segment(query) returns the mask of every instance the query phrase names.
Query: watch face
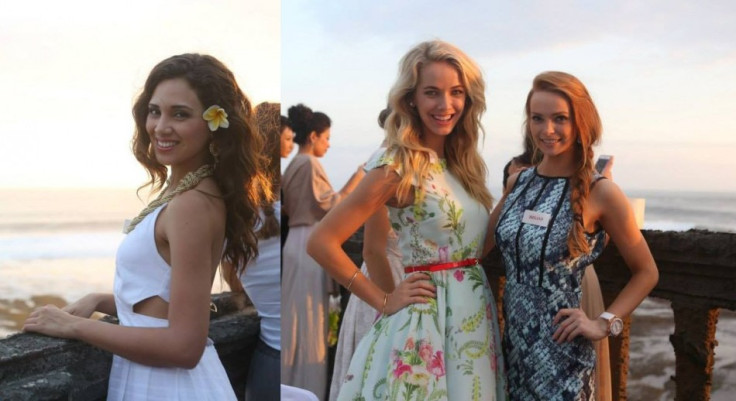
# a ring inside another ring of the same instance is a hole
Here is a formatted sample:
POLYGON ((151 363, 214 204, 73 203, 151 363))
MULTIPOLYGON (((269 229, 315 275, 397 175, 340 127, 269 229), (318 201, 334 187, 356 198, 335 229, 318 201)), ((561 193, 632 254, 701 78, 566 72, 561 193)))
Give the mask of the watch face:
POLYGON ((618 335, 622 332, 623 328, 623 321, 619 318, 615 318, 611 323, 610 330, 610 334, 614 336, 618 335))

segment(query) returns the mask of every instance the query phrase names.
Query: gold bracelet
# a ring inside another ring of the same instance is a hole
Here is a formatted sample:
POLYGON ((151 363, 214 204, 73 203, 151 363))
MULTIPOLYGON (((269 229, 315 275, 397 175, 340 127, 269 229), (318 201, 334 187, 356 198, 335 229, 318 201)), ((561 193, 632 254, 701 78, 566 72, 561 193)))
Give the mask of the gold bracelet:
POLYGON ((349 281, 348 285, 346 287, 347 290, 350 291, 350 289, 355 279, 360 271, 361 270, 356 269, 355 273, 353 275, 349 281))
POLYGON ((385 293, 383 304, 382 311, 382 315, 385 315, 385 310, 389 294, 387 293, 385 293))

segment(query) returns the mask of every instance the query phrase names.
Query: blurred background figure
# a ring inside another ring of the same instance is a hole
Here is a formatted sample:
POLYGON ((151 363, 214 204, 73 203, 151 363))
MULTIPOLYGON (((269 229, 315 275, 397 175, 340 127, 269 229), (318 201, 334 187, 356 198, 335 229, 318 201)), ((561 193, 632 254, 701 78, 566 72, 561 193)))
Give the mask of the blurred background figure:
POLYGON ((327 362, 328 304, 329 293, 337 290, 324 271, 306 252, 306 242, 316 223, 332 208, 355 188, 364 175, 362 168, 358 168, 340 191, 334 191, 318 158, 323 157, 329 148, 331 120, 325 113, 316 112, 301 103, 288 109, 288 117, 294 133, 294 140, 299 146, 298 152, 284 172, 282 179, 283 201, 283 214, 289 218, 289 231, 283 248, 282 303, 282 350, 281 379, 283 384, 310 390, 322 401, 327 390, 327 362))

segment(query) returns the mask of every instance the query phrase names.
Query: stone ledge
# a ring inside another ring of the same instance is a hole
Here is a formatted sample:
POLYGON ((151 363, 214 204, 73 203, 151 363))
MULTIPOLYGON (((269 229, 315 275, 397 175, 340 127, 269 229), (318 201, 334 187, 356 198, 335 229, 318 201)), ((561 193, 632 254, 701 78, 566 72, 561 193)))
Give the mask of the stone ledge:
MULTIPOLYGON (((0 400, 61 400, 92 401, 105 400, 112 357, 110 353, 76 340, 59 339, 31 333, 19 333, 0 341, 0 400)), ((213 295, 212 300, 219 310, 211 316, 209 336, 213 341, 238 397, 242 399, 250 357, 257 341, 260 321, 254 308, 247 305, 244 294, 225 293, 213 295)), ((106 321, 116 325, 118 319, 105 317, 106 321)))

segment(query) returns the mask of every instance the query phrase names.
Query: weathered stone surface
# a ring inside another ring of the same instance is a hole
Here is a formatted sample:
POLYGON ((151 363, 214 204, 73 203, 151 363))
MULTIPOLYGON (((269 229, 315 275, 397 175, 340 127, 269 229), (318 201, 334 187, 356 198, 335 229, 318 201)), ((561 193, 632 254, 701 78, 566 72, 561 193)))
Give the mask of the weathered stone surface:
MULTIPOLYGON (((656 261, 660 275, 659 282, 650 295, 698 307, 736 309, 736 233, 721 233, 699 230, 692 230, 685 232, 644 231, 642 232, 656 261)), ((614 244, 609 244, 602 256, 594 263, 603 290, 618 293, 629 279, 630 273, 614 244)))
MULTIPOLYGON (((59 339, 31 333, 20 333, 0 341, 0 400, 28 401, 47 400, 97 401, 105 399, 112 357, 110 353, 78 341, 59 339)), ((243 398, 249 362, 258 337, 259 319, 254 308, 246 304, 244 294, 223 293, 212 296, 218 311, 212 314, 209 336, 213 341, 239 399, 243 398)), ((107 321, 116 324, 116 318, 105 317, 107 321)))
POLYGON ((719 313, 719 309, 706 309, 694 308, 688 305, 673 304, 675 327, 675 332, 670 337, 670 341, 674 347, 676 359, 676 371, 675 380, 677 384, 676 401, 704 401, 709 399, 712 381, 712 376, 714 360, 714 351, 717 344, 715 337, 716 327, 719 313))

